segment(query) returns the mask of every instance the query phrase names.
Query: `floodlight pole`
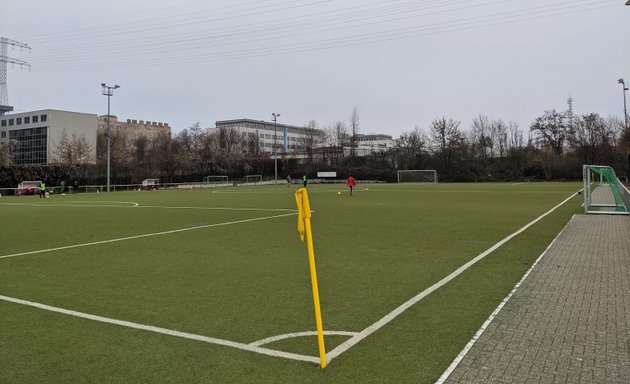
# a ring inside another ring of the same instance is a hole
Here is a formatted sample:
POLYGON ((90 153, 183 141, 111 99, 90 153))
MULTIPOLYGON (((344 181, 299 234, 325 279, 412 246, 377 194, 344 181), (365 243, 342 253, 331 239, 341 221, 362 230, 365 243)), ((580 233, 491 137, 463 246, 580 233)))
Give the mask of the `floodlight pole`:
MULTIPOLYGON (((628 129, 628 116, 626 102, 626 91, 630 90, 626 86, 623 78, 621 78, 617 80, 619 84, 622 84, 623 94, 624 115, 624 120, 625 124, 624 126, 627 131, 628 129)), ((630 0, 629 0, 629 4, 630 2, 630 0)))
POLYGON ((274 164, 275 184, 277 184, 278 180, 277 156, 277 119, 280 115, 280 113, 274 113, 276 112, 272 113, 272 119, 274 123, 274 164))
POLYGON ((107 192, 110 192, 110 185, 111 163, 111 153, 110 144, 111 140, 110 139, 111 135, 110 118, 110 99, 113 94, 114 89, 117 89, 121 86, 117 85, 112 86, 108 86, 104 83, 101 83, 102 89, 102 94, 107 96, 108 105, 107 114, 107 129, 106 133, 107 137, 107 192))

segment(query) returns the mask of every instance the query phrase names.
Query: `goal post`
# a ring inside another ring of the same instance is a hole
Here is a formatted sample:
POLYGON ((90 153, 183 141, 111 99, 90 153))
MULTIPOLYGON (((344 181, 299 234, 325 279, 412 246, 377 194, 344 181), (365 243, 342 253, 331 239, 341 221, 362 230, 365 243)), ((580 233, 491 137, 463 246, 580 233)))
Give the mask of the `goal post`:
POLYGON ((150 190, 157 189, 159 186, 159 178, 153 178, 151 179, 146 179, 142 181, 142 189, 146 190, 150 190))
POLYGON ((243 182, 244 184, 257 183, 261 183, 262 181, 262 175, 247 175, 243 177, 243 182))
POLYGON ((397 173, 397 183, 437 183, 438 181, 437 170, 398 170, 397 173))
POLYGON ((612 168, 608 166, 590 165, 583 165, 583 179, 584 187, 582 192, 584 197, 584 205, 585 213, 612 214, 628 214, 630 206, 630 193, 626 187, 620 181, 612 168))
POLYGON ((228 176, 224 175, 212 175, 210 176, 205 176, 202 181, 203 186, 204 185, 219 184, 227 184, 228 182, 228 176))

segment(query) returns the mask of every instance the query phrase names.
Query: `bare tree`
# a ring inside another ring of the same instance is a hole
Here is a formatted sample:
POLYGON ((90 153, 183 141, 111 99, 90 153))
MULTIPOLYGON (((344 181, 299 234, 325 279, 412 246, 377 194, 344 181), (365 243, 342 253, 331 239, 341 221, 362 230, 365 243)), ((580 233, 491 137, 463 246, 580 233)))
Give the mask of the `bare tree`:
POLYGON ((402 168, 411 168, 422 167, 421 160, 422 154, 426 152, 427 148, 428 138, 426 134, 419 125, 416 125, 412 131, 402 133, 398 141, 396 148, 396 152, 400 154, 400 158, 398 166, 402 168))
POLYGON ((318 126, 316 120, 311 120, 306 124, 305 128, 307 129, 306 134, 300 137, 298 141, 299 145, 307 156, 307 161, 310 165, 313 161, 314 155, 314 151, 322 142, 322 138, 317 132, 318 126))
POLYGON ((562 112, 559 112, 555 110, 549 110, 544 112, 543 116, 537 117, 530 127, 531 131, 536 133, 539 137, 539 142, 548 147, 557 155, 561 155, 563 152, 565 141, 567 134, 567 127, 566 114, 562 112))
POLYGON ((508 138, 507 145, 508 149, 521 149, 524 145, 524 140, 523 133, 520 129, 518 123, 513 121, 508 122, 508 138))
POLYGON ((611 141, 610 133, 607 129, 605 120, 595 113, 580 116, 576 119, 573 126, 574 128, 568 138, 571 147, 581 159, 583 163, 590 164, 599 162, 604 151, 609 150, 611 141))
POLYGON ((446 117, 442 117, 433 120, 431 124, 431 129, 430 134, 432 146, 435 154, 441 158, 445 171, 450 171, 454 163, 456 151, 461 148, 464 143, 464 136, 459 129, 460 122, 452 119, 446 119, 446 117))
POLYGON ((64 128, 57 142, 52 149, 50 162, 56 164, 62 164, 70 167, 74 167, 78 165, 89 163, 93 158, 93 154, 94 150, 93 146, 89 143, 84 135, 78 135, 74 132, 70 137, 64 128))
POLYGON ((493 130, 493 121, 492 123, 486 115, 479 115, 473 119, 470 141, 474 149, 478 149, 479 157, 484 167, 485 167, 492 161, 493 155, 493 142, 492 138, 493 130))
POLYGON ((17 140, 13 139, 5 143, 0 144, 0 167, 8 167, 12 165, 14 161, 15 152, 15 148, 17 144, 17 140))
POLYGON ((349 140, 350 152, 350 157, 353 158, 356 156, 357 143, 358 139, 358 135, 360 126, 360 120, 357 107, 355 106, 351 114, 350 119, 350 136, 349 140))

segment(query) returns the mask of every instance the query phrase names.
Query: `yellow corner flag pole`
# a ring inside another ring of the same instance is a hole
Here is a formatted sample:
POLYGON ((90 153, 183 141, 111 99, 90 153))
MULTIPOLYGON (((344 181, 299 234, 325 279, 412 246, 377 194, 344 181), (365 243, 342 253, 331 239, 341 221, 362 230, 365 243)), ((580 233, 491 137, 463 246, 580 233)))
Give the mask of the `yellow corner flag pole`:
POLYGON ((326 354, 324 340, 322 320, 319 297, 313 243, 310 218, 311 218, 311 213, 307 190, 306 188, 301 188, 295 192, 295 196, 298 209, 298 230, 301 241, 304 241, 304 235, 306 234, 311 279, 315 313, 318 341, 321 366, 322 369, 326 367, 326 354))

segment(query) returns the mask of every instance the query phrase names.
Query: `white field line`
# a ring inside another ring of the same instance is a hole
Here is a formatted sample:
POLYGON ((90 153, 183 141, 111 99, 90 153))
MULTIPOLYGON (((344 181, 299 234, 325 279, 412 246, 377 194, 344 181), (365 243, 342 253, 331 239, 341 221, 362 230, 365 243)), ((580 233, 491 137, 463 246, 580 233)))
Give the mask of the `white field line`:
POLYGON ((205 210, 217 210, 240 211, 258 211, 281 212, 297 212, 297 209, 275 208, 249 208, 245 207, 243 208, 221 207, 199 207, 177 206, 154 206, 142 205, 137 208, 151 208, 174 209, 182 209, 205 210))
POLYGON ((99 204, 96 202, 88 202, 91 204, 82 204, 81 202, 69 203, 0 203, 0 205, 13 206, 26 206, 49 207, 76 207, 81 208, 86 207, 90 208, 109 207, 115 207, 126 208, 130 207, 137 208, 151 208, 174 209, 206 210, 215 210, 219 211, 223 210, 228 211, 257 211, 280 212, 298 212, 294 209, 280 208, 275 208, 235 207, 205 207, 183 206, 168 206, 146 205, 141 205, 136 202, 117 202, 111 201, 110 203, 122 203, 120 204, 99 204))
POLYGON ((36 254, 56 251, 82 247, 85 247, 104 244, 150 237, 177 233, 201 229, 245 223, 272 219, 277 218, 297 215, 296 211, 291 213, 288 213, 270 216, 240 220, 211 224, 194 226, 187 228, 172 230, 158 232, 145 234, 112 239, 93 242, 64 246, 40 250, 19 253, 4 255, 0 255, 0 259, 36 254))
MULTIPOLYGON (((252 346, 260 346, 268 344, 274 342, 291 338, 316 336, 318 335, 316 331, 306 331, 304 332, 299 332, 286 334, 282 335, 274 336, 253 342, 248 345, 252 346)), ((332 336, 336 335, 343 336, 355 336, 358 332, 338 331, 325 331, 322 333, 326 336, 332 336)))
MULTIPOLYGON (((473 337, 436 382, 434 384, 443 384, 448 378, 467 354, 481 336, 518 289, 537 265, 547 253, 552 246, 567 227, 569 225, 570 221, 553 240, 546 249, 545 249, 510 292, 497 307, 483 324, 473 337)), ((574 215, 571 220, 576 216, 574 215)))
POLYGON ((28 306, 63 314, 86 319, 140 330, 148 331, 198 341, 230 347, 266 355, 294 360, 309 362, 319 364, 320 359, 315 357, 274 350, 248 344, 194 334, 158 327, 104 317, 86 313, 50 306, 48 305, 0 295, 0 300, 28 306))
POLYGON ((575 196, 573 193, 572 195, 523 227, 500 241, 490 248, 469 261, 447 276, 432 286, 426 289, 407 301, 379 320, 335 348, 327 354, 328 363, 358 343, 390 322, 412 306, 417 303, 430 294, 455 278, 465 271, 470 267, 487 256, 507 242, 527 229, 557 209, 575 196))
POLYGON ((4 203, 0 203, 0 205, 11 206, 26 206, 49 207, 119 207, 123 208, 134 207, 138 207, 139 203, 135 202, 113 201, 104 201, 101 203, 114 203, 112 204, 98 204, 102 202, 90 201, 85 201, 89 204, 83 204, 82 202, 66 203, 4 203))

